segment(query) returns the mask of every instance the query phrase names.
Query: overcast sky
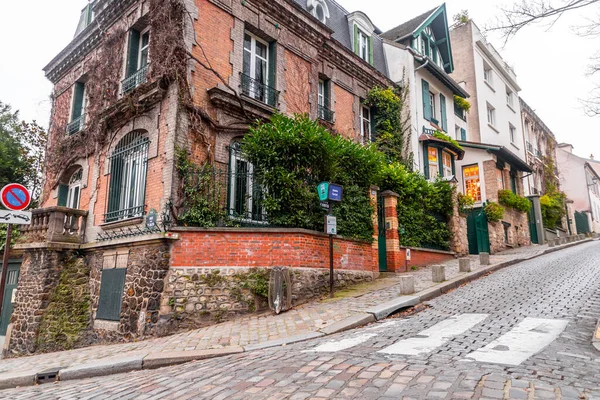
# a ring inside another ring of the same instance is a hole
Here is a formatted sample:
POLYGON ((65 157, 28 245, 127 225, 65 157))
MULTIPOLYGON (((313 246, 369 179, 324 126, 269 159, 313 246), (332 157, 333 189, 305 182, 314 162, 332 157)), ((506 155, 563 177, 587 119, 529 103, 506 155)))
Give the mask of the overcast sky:
MULTIPOLYGON (((589 9, 565 16, 548 31, 545 26, 533 26, 522 31, 503 48, 503 42, 491 34, 487 37, 501 53, 506 61, 514 67, 522 90, 520 94, 556 135, 558 141, 573 143, 577 154, 586 157, 593 153, 600 157, 600 139, 595 133, 599 132, 600 117, 592 118, 585 116, 579 100, 587 97, 594 83, 584 75, 591 56, 600 49, 598 38, 580 38, 573 33, 572 27, 583 19, 585 15, 595 14, 599 9, 589 9)), ((28 120, 36 119, 41 125, 47 126, 51 107, 49 96, 53 86, 45 79, 42 68, 70 42, 75 31, 81 9, 87 4, 87 0, 43 0, 11 1, 3 0, 0 5, 0 101, 11 104, 15 110, 19 110, 22 118, 28 120)), ((336 0, 349 11, 360 10, 365 12, 379 28, 385 31, 440 4, 439 0, 400 1, 396 0, 336 0)), ((481 29, 490 24, 499 14, 499 6, 521 0, 447 0, 449 22, 455 14, 465 9, 481 29)))

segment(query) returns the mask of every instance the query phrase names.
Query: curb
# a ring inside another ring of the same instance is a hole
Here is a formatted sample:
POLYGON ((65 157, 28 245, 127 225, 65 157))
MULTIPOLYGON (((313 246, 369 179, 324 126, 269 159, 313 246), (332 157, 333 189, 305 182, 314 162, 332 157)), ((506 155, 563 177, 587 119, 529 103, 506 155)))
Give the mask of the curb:
MULTIPOLYGON (((140 354, 135 356, 120 358, 110 358, 62 369, 58 373, 58 380, 62 381, 88 378, 176 365, 198 360, 220 357, 252 351, 281 346, 309 340, 356 328, 384 319, 395 312, 435 298, 487 274, 518 263, 581 244, 591 242, 595 239, 586 239, 581 241, 566 244, 559 247, 550 248, 539 254, 528 257, 524 257, 488 266, 459 277, 454 278, 410 296, 402 296, 387 302, 363 311, 357 311, 357 314, 321 329, 289 337, 246 346, 230 346, 219 349, 140 354)), ((27 370, 0 375, 0 390, 18 387, 34 385, 39 371, 27 370)), ((595 347, 600 351, 600 319, 592 341, 595 347)))

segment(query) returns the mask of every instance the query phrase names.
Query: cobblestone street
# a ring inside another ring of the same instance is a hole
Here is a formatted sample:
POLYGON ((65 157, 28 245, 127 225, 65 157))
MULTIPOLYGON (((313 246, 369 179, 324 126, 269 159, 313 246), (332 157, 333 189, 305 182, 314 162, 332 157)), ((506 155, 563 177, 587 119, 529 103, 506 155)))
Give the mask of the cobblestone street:
POLYGON ((97 378, 0 391, 0 397, 10 399, 183 399, 194 398, 221 399, 396 398, 416 399, 509 398, 600 399, 600 354, 591 346, 591 338, 600 310, 600 244, 592 242, 543 256, 506 268, 428 302, 426 310, 407 316, 398 315, 362 328, 306 342, 165 368, 97 378))

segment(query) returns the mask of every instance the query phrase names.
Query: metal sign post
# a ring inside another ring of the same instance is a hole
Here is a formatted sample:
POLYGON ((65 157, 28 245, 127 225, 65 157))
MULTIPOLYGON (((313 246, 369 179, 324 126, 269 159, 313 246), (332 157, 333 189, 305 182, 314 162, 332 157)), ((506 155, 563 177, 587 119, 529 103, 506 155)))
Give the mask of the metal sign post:
POLYGON ((333 202, 342 202, 342 196, 343 188, 342 186, 327 182, 321 182, 317 187, 317 191, 319 195, 320 204, 322 208, 328 211, 328 213, 325 217, 325 231, 329 237, 329 253, 330 279, 330 297, 334 298, 334 245, 333 236, 337 234, 337 222, 336 218, 333 214, 333 202))
POLYGON ((6 283, 9 255, 13 224, 31 224, 32 213, 23 211, 28 206, 31 200, 31 196, 28 190, 22 185, 13 183, 6 186, 0 190, 0 202, 11 211, 0 211, 0 223, 4 222, 8 222, 5 246, 4 250, 2 266, 0 273, 0 316, 3 308, 4 292, 6 283))

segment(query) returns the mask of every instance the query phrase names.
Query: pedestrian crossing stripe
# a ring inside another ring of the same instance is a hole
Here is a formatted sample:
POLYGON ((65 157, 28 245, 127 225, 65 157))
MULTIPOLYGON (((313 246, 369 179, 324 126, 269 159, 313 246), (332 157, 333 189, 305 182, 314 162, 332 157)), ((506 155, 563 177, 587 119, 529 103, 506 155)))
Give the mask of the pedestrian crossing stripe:
POLYGON ((526 318, 511 330, 482 348, 469 354, 467 358, 482 362, 510 365, 519 365, 526 360, 539 352, 549 345, 563 332, 569 322, 565 320, 530 318, 526 318))
POLYGON ((381 353, 407 355, 415 355, 426 354, 443 345, 454 337, 464 333, 487 318, 490 314, 464 314, 452 317, 440 322, 432 327, 421 332, 415 337, 399 341, 390 346, 379 351, 381 353))
MULTIPOLYGON (((476 361, 488 363, 508 365, 519 365, 551 344, 564 330, 568 324, 568 320, 532 318, 527 317, 512 329, 485 346, 468 354, 465 361, 476 361)), ((428 354, 454 338, 465 333, 488 318, 490 314, 461 314, 442 321, 410 338, 401 340, 377 352, 383 354, 412 356, 428 354)), ((408 320, 398 320, 375 325, 361 330, 360 334, 344 339, 327 342, 305 352, 334 352, 346 350, 366 342, 379 335, 378 331, 387 328, 392 328, 394 324, 405 323, 408 320)))

